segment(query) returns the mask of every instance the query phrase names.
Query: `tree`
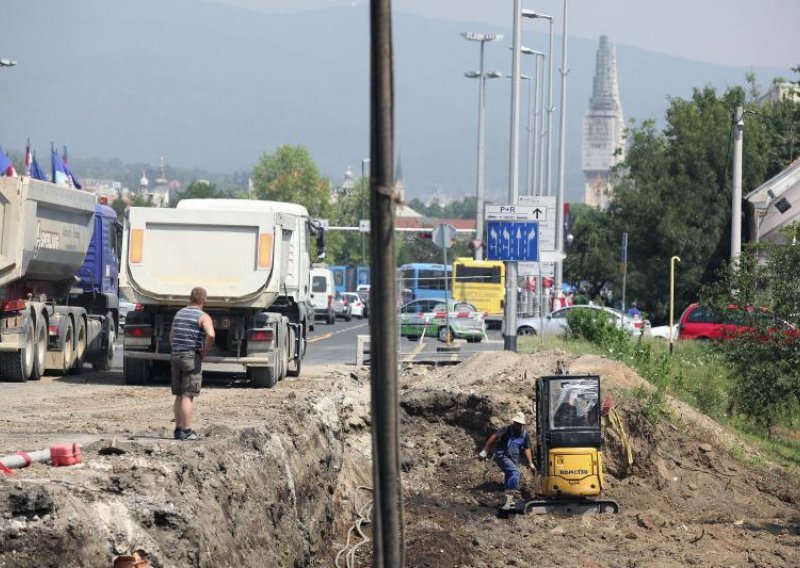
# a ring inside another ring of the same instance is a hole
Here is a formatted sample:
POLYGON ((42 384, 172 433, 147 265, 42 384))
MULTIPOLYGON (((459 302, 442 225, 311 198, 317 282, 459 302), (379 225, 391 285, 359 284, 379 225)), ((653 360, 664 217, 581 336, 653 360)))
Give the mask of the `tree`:
POLYGON ((197 180, 190 183, 183 192, 182 191, 171 205, 172 207, 176 207, 179 202, 183 199, 200 198, 224 198, 228 196, 221 191, 218 190, 216 184, 210 182, 205 180, 197 180))
POLYGON ((282 145, 272 154, 263 154, 253 169, 252 176, 254 193, 258 199, 297 203, 306 207, 312 217, 327 218, 330 212, 330 186, 328 180, 320 176, 317 167, 306 148, 302 146, 282 145))

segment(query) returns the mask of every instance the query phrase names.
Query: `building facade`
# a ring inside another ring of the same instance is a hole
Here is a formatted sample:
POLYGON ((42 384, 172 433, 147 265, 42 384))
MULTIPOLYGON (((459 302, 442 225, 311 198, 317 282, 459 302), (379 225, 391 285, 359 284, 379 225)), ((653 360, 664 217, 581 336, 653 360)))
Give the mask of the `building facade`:
POLYGON ((611 199, 610 177, 611 169, 624 159, 624 119, 618 91, 617 70, 615 49, 606 36, 601 36, 596 57, 596 70, 593 83, 593 90, 588 109, 583 121, 582 140, 582 166, 585 182, 585 195, 584 202, 595 207, 606 208, 611 199))

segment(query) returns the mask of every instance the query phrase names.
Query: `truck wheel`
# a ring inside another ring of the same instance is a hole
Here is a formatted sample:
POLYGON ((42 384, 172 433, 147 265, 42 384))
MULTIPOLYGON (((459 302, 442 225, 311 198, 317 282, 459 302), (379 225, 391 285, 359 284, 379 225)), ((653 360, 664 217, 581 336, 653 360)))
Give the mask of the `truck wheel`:
POLYGON ((101 359, 93 363, 93 369, 99 371, 106 371, 110 370, 114 358, 116 337, 116 326, 112 312, 108 312, 106 315, 106 320, 105 324, 107 331, 107 346, 106 355, 101 359))
POLYGON ((126 384, 131 385, 142 385, 147 383, 150 375, 150 361, 143 359, 135 359, 125 358, 123 362, 123 372, 126 384))
MULTIPOLYGON (((300 376, 302 356, 302 344, 297 347, 297 352, 295 356, 290 358, 287 370, 287 376, 296 377, 300 376)), ((289 333, 289 344, 294 348, 297 341, 295 328, 291 327, 289 333)))
POLYGON ((271 388, 276 385, 278 376, 275 367, 248 367, 247 371, 247 375, 253 388, 271 388))
POLYGON ((60 374, 64 375, 68 374, 73 364, 75 352, 74 343, 74 330, 72 321, 69 320, 66 327, 63 349, 63 367, 60 374))
POLYGON ((48 340, 48 323, 46 319, 40 315, 35 333, 34 352, 34 360, 33 371, 31 376, 31 380, 39 380, 45 372, 46 364, 46 356, 48 340))
POLYGON ((69 371, 70 374, 80 374, 84 366, 87 343, 87 338, 86 323, 83 318, 79 318, 77 329, 75 347, 75 355, 74 362, 69 371))
POLYGON ((34 362, 34 334, 33 323, 30 317, 26 316, 23 325, 23 338, 22 347, 17 351, 4 353, 0 354, 0 377, 16 382, 25 382, 30 378, 33 372, 34 362))

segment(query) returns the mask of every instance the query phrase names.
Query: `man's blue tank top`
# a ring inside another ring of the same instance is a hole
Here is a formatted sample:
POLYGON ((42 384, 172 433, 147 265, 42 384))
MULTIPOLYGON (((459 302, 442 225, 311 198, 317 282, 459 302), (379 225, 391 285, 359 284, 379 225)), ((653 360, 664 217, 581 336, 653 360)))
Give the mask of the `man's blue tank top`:
POLYGON ((173 353, 182 353, 198 351, 202 349, 205 338, 205 334, 199 323, 199 321, 204 312, 198 308, 192 307, 185 307, 178 311, 175 316, 172 324, 173 334, 173 339, 171 348, 173 353))

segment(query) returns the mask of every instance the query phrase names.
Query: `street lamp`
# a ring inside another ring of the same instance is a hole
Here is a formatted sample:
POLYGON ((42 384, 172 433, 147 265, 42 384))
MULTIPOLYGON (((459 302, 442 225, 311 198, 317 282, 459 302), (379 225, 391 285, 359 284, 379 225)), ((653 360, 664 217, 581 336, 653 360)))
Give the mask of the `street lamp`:
POLYGON ((6 59, 0 59, 0 67, 11 67, 16 65, 18 63, 14 60, 6 59))
MULTIPOLYGON (((547 158, 544 162, 544 169, 539 170, 544 175, 544 179, 540 175, 539 194, 544 196, 544 189, 546 186, 546 195, 551 196, 551 182, 552 144, 552 114, 554 110, 553 101, 553 62, 554 58, 553 45, 553 16, 538 13, 530 10, 522 10, 523 17, 534 19, 544 19, 548 21, 549 25, 548 71, 547 122, 547 141, 546 150, 547 158), (545 180, 545 184, 541 183, 541 179, 545 180)), ((544 124, 542 128, 541 136, 544 137, 544 124)), ((539 149, 544 153, 544 146, 539 149)))
MULTIPOLYGON (((568 11, 567 0, 563 0, 563 28, 562 35, 561 87, 560 122, 558 159, 558 184, 556 200, 556 249, 559 253, 564 251, 564 197, 565 175, 565 151, 566 117, 567 77, 568 72, 567 65, 567 33, 568 11)), ((561 290, 563 281, 563 261, 556 263, 554 283, 556 292, 561 290)))
MULTIPOLYGON (((361 194, 359 197, 359 223, 364 217, 364 194, 365 172, 365 165, 371 161, 368 157, 361 160, 361 194)), ((361 265, 364 265, 365 261, 365 245, 364 232, 361 232, 361 265)))
POLYGON ((483 260, 483 242, 484 176, 484 150, 485 92, 485 82, 487 78, 497 78, 503 75, 496 72, 484 72, 484 51, 485 43, 491 41, 502 41, 503 36, 498 34, 465 33, 460 34, 468 41, 476 41, 480 43, 479 71, 464 74, 469 78, 479 78, 479 92, 478 135, 476 189, 476 238, 481 244, 475 247, 475 260, 483 260))
POLYGON ((540 162, 537 162, 537 148, 538 142, 536 133, 539 122, 540 111, 539 96, 541 82, 539 78, 540 76, 540 63, 545 56, 545 54, 522 45, 520 49, 521 53, 528 55, 533 55, 535 59, 534 65, 533 84, 529 81, 529 116, 527 146, 526 181, 526 195, 537 195, 541 194, 541 189, 536 189, 537 184, 535 174, 537 167, 541 168, 540 162), (533 92, 533 101, 531 87, 536 88, 533 92), (533 119, 531 124, 531 114, 533 119))

